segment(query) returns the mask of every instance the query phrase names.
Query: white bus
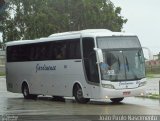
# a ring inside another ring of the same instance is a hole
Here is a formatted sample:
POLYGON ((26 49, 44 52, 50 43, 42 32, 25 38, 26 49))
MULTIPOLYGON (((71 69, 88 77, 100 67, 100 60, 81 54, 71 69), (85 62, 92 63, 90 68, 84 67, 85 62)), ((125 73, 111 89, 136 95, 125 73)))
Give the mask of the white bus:
POLYGON ((93 30, 86 30, 71 32, 60 33, 51 35, 49 37, 32 40, 15 41, 6 43, 6 72, 7 90, 11 92, 18 93, 23 93, 25 99, 31 98, 35 98, 39 95, 47 95, 65 97, 75 97, 75 100, 80 103, 85 103, 92 99, 109 99, 114 102, 118 102, 122 101, 125 97, 136 96, 144 94, 145 85, 146 85, 144 57, 141 45, 137 36, 133 34, 129 34, 117 32, 113 32, 105 29, 97 29, 93 30))

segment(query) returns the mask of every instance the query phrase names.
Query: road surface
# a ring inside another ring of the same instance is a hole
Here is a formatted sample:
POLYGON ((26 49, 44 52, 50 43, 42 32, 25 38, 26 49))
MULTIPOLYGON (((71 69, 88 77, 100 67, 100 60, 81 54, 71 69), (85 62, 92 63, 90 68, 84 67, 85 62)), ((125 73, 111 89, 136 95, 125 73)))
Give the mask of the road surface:
MULTIPOLYGON (((61 118, 68 120, 70 120, 70 118, 64 118, 64 116, 76 116, 76 120, 77 118, 77 114, 78 116, 82 115, 86 116, 87 115, 160 115, 160 102, 159 100, 149 99, 134 97, 125 98, 123 102, 119 104, 114 104, 109 101, 111 100, 97 100, 99 101, 92 100, 90 103, 86 104, 79 104, 77 103, 73 100, 69 98, 66 98, 65 102, 55 101, 50 97, 40 97, 36 100, 24 100, 22 94, 16 94, 8 92, 7 93, 5 78, 0 78, 0 114, 3 118, 7 118, 4 116, 8 115, 19 116, 23 116, 23 120, 25 116, 29 116, 31 119, 36 117, 36 119, 39 118, 38 120, 41 119, 51 116, 49 119, 45 119, 47 120, 51 119, 56 117, 57 120, 62 120, 61 118)), ((30 119, 25 119, 28 120, 30 119)), ((1 117, 0 120, 1 121, 1 117)))

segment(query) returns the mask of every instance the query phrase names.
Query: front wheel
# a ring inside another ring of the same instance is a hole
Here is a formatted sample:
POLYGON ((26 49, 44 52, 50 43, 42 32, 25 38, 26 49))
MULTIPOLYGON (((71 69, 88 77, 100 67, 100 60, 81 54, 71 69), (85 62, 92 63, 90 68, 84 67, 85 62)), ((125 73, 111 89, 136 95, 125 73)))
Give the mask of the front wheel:
POLYGON ((74 94, 76 102, 81 103, 86 103, 90 101, 90 99, 88 98, 84 98, 83 95, 82 88, 78 85, 77 85, 74 90, 74 94))
POLYGON ((124 98, 111 98, 110 100, 114 103, 118 103, 122 101, 124 98))

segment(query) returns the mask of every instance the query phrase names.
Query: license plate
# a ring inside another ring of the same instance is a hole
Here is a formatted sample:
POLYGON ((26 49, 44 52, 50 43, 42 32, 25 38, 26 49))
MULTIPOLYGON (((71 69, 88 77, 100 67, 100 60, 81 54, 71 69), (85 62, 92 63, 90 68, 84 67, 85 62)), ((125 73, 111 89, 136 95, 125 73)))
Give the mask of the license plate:
POLYGON ((125 91, 127 92, 123 92, 123 95, 127 96, 125 95, 130 95, 131 92, 129 91, 125 91))

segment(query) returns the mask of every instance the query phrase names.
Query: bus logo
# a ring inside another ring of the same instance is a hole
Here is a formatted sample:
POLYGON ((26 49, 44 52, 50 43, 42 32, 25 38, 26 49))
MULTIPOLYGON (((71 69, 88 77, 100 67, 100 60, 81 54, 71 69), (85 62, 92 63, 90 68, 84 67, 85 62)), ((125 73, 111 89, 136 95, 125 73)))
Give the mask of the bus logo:
POLYGON ((51 71, 56 70, 56 66, 52 65, 48 65, 44 64, 44 65, 37 64, 36 67, 36 72, 41 71, 51 71))

